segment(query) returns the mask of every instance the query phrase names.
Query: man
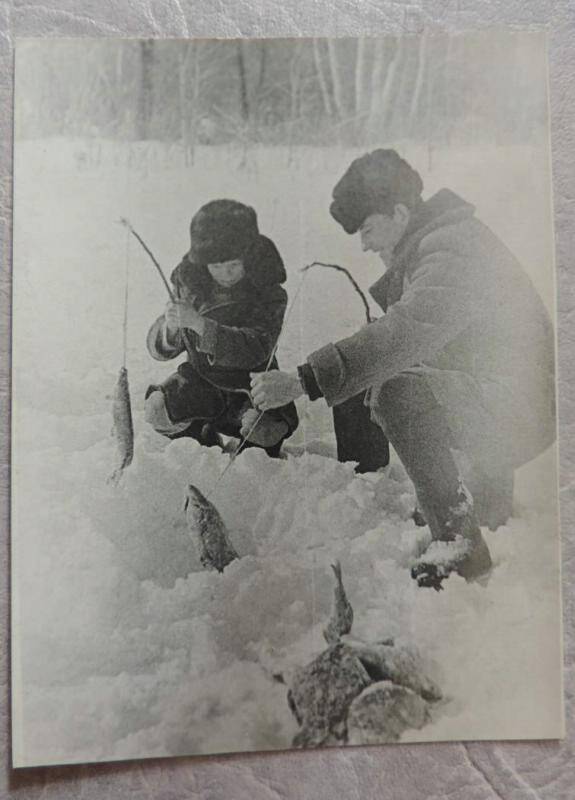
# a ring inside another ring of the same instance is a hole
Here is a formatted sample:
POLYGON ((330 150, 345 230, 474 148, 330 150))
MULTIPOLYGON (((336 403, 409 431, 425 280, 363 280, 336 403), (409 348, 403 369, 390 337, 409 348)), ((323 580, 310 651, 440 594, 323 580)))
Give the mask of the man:
POLYGON ((555 440, 554 337, 550 319, 539 296, 515 258, 493 232, 475 217, 473 206, 445 188, 424 202, 420 175, 393 150, 377 150, 354 160, 334 189, 330 213, 348 234, 360 233, 363 250, 378 251, 387 270, 370 292, 386 314, 349 337, 313 352, 295 373, 269 373, 252 376, 252 396, 259 409, 271 409, 306 394, 313 400, 323 396, 331 407, 366 389, 373 419, 382 427, 415 485, 418 501, 432 534, 432 544, 411 570, 419 585, 438 588, 453 570, 470 581, 487 575, 491 567, 490 555, 480 529, 480 523, 495 529, 510 517, 514 470, 546 449, 555 440), (463 457, 470 467, 467 486, 463 485, 459 466, 463 457))

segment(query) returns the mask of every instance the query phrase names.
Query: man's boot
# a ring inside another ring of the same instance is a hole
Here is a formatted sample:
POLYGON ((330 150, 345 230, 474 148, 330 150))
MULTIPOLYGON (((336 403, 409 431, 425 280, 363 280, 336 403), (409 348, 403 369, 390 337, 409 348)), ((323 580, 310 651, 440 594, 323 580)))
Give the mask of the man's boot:
POLYGON ((410 571, 412 576, 421 587, 431 587, 438 591, 442 589, 442 583, 453 571, 468 581, 473 581, 486 577, 492 568, 491 557, 474 514, 472 498, 462 484, 454 504, 448 507, 447 513, 442 520, 437 520, 441 530, 442 538, 435 538, 410 571))
POLYGON ((413 483, 423 518, 414 521, 427 521, 433 540, 428 549, 412 567, 412 576, 420 586, 429 586, 439 590, 442 583, 452 572, 456 572, 468 580, 474 580, 487 574, 491 568, 491 559, 474 511, 472 497, 463 485, 453 452, 459 445, 454 438, 444 409, 437 401, 425 377, 412 373, 402 373, 383 385, 378 393, 374 410, 375 417, 384 430, 413 483))

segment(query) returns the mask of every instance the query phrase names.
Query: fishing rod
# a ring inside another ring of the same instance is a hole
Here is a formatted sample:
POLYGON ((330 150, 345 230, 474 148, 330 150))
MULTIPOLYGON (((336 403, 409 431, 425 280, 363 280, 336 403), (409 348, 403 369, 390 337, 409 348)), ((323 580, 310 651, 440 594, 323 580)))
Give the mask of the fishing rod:
POLYGON ((140 235, 135 230, 129 221, 124 217, 119 219, 119 223, 127 228, 138 241, 150 258, 159 273, 170 298, 172 302, 176 302, 176 298, 167 280, 159 263, 153 254, 140 235))
MULTIPOLYGON (((336 270, 345 274, 362 300, 365 310, 367 322, 370 323, 374 321, 365 295, 348 269, 339 265, 317 261, 315 261, 299 269, 303 276, 299 284, 289 307, 284 318, 283 324, 271 354, 269 358, 263 374, 268 372, 273 359, 277 352, 284 329, 295 303, 295 301, 301 290, 307 271, 315 266, 319 266, 336 270)), ((238 448, 234 454, 234 459, 240 453, 251 434, 259 422, 264 412, 262 411, 251 427, 238 448)), ((230 465, 228 465, 218 480, 217 484, 230 465)))
MULTIPOLYGON (((178 299, 172 290, 157 259, 141 237, 126 218, 120 218, 119 223, 126 227, 134 236, 148 255, 159 273, 172 303, 177 303, 178 299)), ((186 351, 192 362, 194 355, 194 348, 189 339, 186 329, 180 329, 180 331, 186 351)), ((251 395, 248 389, 237 389, 238 393, 246 394, 251 402, 251 395)), ((200 376, 206 381, 217 388, 220 388, 204 374, 200 376)))
MULTIPOLYGON (((235 451, 231 454, 229 462, 217 479, 212 489, 208 495, 209 498, 216 490, 225 475, 245 447, 251 435, 259 423, 266 412, 264 410, 260 410, 259 414, 245 435, 241 438, 240 443, 235 451)), ((305 268, 300 271, 304 273, 301 278, 298 286, 284 317, 281 329, 267 362, 265 368, 261 374, 266 374, 269 370, 272 362, 276 354, 289 317, 293 309, 306 277, 305 268)))
MULTIPOLYGON (((282 326, 274 347, 271 353, 265 368, 262 374, 268 373, 273 359, 276 354, 289 317, 302 287, 308 271, 315 266, 320 266, 326 268, 330 268, 345 274, 361 298, 365 310, 367 322, 370 323, 374 321, 365 295, 348 269, 336 264, 315 261, 299 269, 302 275, 302 277, 295 293, 285 315, 282 326)), ((226 466, 218 478, 209 495, 210 496, 215 492, 221 481, 236 459, 245 447, 250 436, 257 426, 264 415, 265 411, 261 411, 246 434, 242 438, 238 447, 230 457, 230 461, 226 466)))
MULTIPOLYGON (((295 301, 301 290, 307 273, 313 266, 320 266, 326 268, 330 268, 345 274, 361 298, 365 310, 367 322, 370 323, 374 321, 365 295, 348 269, 336 264, 315 261, 299 269, 303 274, 296 291, 284 318, 283 324, 273 349, 267 363, 262 375, 268 372, 274 357, 277 352, 288 319, 294 306, 295 301)), ((265 411, 261 411, 254 422, 242 439, 239 446, 232 455, 228 464, 220 475, 210 493, 210 496, 214 493, 224 476, 230 468, 235 460, 244 448, 251 435, 264 415, 265 411)))
MULTIPOLYGON (((123 217, 119 219, 119 223, 128 229, 137 240, 148 255, 156 268, 163 282, 172 303, 176 303, 177 299, 169 284, 159 263, 152 252, 141 237, 133 227, 127 218, 123 217)), ((188 338, 187 332, 182 329, 181 332, 185 348, 191 360, 193 357, 193 348, 188 338)))
POLYGON ((364 293, 348 269, 337 264, 327 263, 315 261, 314 262, 302 268, 301 272, 305 272, 315 266, 319 266, 336 270, 345 274, 362 300, 365 310, 367 322, 370 323, 374 321, 374 318, 372 317, 368 302, 364 293))

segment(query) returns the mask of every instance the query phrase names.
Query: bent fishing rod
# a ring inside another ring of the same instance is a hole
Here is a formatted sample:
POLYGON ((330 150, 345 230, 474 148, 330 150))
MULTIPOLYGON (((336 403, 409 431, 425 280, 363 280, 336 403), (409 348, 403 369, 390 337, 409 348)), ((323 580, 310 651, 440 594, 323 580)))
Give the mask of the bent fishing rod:
MULTIPOLYGON (((172 303, 176 303, 178 299, 172 290, 157 259, 142 238, 133 227, 127 218, 123 217, 119 219, 119 223, 128 229, 137 240, 148 255, 158 272, 162 280, 172 303)), ((186 351, 191 360, 193 358, 193 347, 189 340, 187 332, 181 328, 182 337, 186 351)))

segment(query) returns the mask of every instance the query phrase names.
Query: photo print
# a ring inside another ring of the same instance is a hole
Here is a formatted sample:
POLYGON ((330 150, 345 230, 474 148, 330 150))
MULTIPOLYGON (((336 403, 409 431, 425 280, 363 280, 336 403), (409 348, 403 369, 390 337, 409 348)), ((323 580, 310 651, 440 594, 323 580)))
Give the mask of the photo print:
POLYGON ((75 39, 19 40, 16 50, 14 193, 12 475, 12 640, 13 762, 15 767, 233 752, 428 741, 561 738, 563 732, 555 378, 555 286, 545 37, 538 33, 502 32, 359 39, 183 40, 75 39))

